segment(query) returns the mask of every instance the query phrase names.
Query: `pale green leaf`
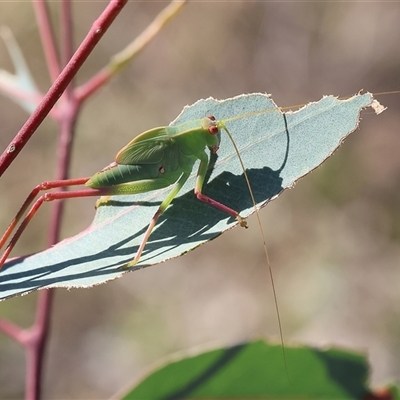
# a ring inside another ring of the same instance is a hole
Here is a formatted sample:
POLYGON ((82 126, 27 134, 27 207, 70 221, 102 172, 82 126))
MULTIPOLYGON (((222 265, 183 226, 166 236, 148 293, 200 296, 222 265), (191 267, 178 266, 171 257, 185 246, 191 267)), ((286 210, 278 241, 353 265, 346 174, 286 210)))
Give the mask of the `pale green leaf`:
MULTIPOLYGON (((297 180, 317 167, 334 152, 347 136, 357 128, 361 110, 374 104, 372 94, 367 93, 343 100, 328 96, 295 112, 282 113, 267 95, 259 94, 243 95, 230 99, 219 101, 210 98, 185 108, 173 125, 212 114, 219 120, 224 120, 235 140, 247 171, 258 206, 262 207, 286 189, 292 187, 297 180)), ((151 218, 171 188, 158 191, 132 196, 113 197, 109 205, 100 207, 91 226, 84 231, 47 250, 32 256, 9 261, 0 272, 0 287, 1 299, 41 288, 58 287, 89 287, 119 277, 124 273, 116 269, 132 259, 151 218)), ((147 245, 137 268, 143 268, 183 254, 216 237, 226 230, 237 225, 237 221, 218 210, 197 200, 193 193, 196 171, 196 164, 192 175, 178 196, 160 219, 147 245)), ((214 167, 204 188, 204 193, 238 211, 245 217, 251 214, 254 210, 238 159, 228 138, 223 134, 221 146, 214 167)))

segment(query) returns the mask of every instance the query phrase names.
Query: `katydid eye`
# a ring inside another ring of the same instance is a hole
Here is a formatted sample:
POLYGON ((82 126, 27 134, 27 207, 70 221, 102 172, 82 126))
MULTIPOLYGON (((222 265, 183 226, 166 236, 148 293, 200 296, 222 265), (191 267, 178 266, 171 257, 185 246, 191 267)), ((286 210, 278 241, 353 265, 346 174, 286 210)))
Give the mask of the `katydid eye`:
POLYGON ((215 121, 216 119, 213 115, 210 115, 206 117, 208 118, 212 121, 215 121))
POLYGON ((217 126, 213 125, 208 128, 210 134, 213 135, 217 135, 219 132, 219 130, 217 126))

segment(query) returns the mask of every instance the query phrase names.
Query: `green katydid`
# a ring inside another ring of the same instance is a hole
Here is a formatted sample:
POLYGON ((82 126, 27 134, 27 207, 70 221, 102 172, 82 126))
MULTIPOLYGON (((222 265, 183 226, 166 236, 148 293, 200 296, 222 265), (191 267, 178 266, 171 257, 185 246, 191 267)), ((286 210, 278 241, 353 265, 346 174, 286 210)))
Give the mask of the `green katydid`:
POLYGON ((134 258, 118 269, 127 269, 137 264, 155 225, 159 217, 163 214, 189 177, 196 161, 200 160, 194 191, 198 200, 211 205, 237 219, 241 227, 247 228, 246 220, 240 216, 238 212, 227 206, 203 194, 202 191, 209 163, 206 147, 213 153, 217 153, 221 140, 221 130, 225 130, 233 145, 239 159, 256 213, 263 240, 263 244, 271 279, 277 314, 281 340, 283 345, 283 337, 272 271, 269 260, 265 238, 252 189, 242 160, 234 140, 223 121, 218 121, 212 115, 200 119, 187 122, 180 125, 159 127, 147 131, 137 136, 117 153, 115 161, 91 177, 54 181, 43 182, 34 188, 24 203, 0 240, 0 249, 4 245, 19 222, 40 191, 75 185, 86 185, 89 189, 70 191, 47 192, 36 200, 21 223, 0 259, 0 270, 24 230, 37 211, 44 202, 72 198, 95 196, 107 196, 97 201, 96 208, 105 203, 110 195, 122 195, 142 193, 164 188, 175 184, 169 194, 162 202, 149 224, 134 258))
MULTIPOLYGON (((0 248, 2 248, 40 191, 76 185, 86 185, 88 189, 69 191, 58 191, 46 193, 38 199, 29 210, 0 259, 1 268, 24 230, 32 218, 43 203, 48 201, 82 197, 136 194, 157 190, 175 184, 169 195, 165 198, 151 220, 134 259, 126 264, 127 268, 134 266, 139 260, 158 218, 168 207, 188 178, 196 161, 200 160, 194 191, 198 199, 215 207, 237 219, 242 227, 246 227, 246 222, 237 211, 206 196, 202 192, 204 182, 209 164, 208 156, 206 152, 207 147, 213 152, 217 152, 221 137, 221 130, 226 131, 235 148, 236 153, 241 163, 241 167, 244 173, 255 210, 257 211, 252 190, 241 157, 233 139, 225 125, 229 121, 243 119, 247 117, 281 110, 281 108, 266 109, 262 107, 256 111, 228 117, 222 120, 216 121, 214 117, 205 117, 180 123, 179 125, 155 128, 140 134, 123 148, 117 155, 115 161, 102 170, 91 177, 84 178, 41 182, 29 195, 13 220, 0 240, 0 248)), ((98 206, 108 201, 103 198, 96 202, 98 206)), ((241 98, 240 102, 246 108, 246 96, 241 98)), ((264 100, 264 96, 252 95, 254 99, 260 97, 264 100)))
MULTIPOLYGON (((167 197, 163 201, 151 220, 134 258, 124 266, 131 267, 138 262, 159 216, 166 210, 188 178, 196 161, 200 160, 195 187, 195 194, 199 200, 207 203, 237 219, 244 228, 247 222, 235 210, 204 195, 202 191, 209 162, 206 150, 207 146, 215 153, 220 143, 221 130, 225 130, 232 141, 246 179, 254 208, 257 212, 254 198, 240 154, 226 126, 227 122, 242 120, 271 112, 271 102, 266 102, 266 96, 255 94, 240 97, 221 103, 222 108, 216 107, 215 111, 226 118, 218 121, 213 118, 189 119, 176 125, 152 129, 143 133, 134 139, 117 154, 116 161, 93 176, 85 178, 43 182, 32 191, 0 240, 0 248, 5 244, 32 203, 34 203, 18 228, 0 259, 1 268, 17 241, 32 218, 43 203, 49 201, 80 197, 137 194, 175 185, 167 197), (33 202, 40 191, 74 185, 86 185, 88 189, 69 191, 56 191, 46 193, 33 202), (249 110, 249 104, 254 111, 241 114, 233 110, 233 116, 223 110, 232 105, 238 110, 249 110)), ((287 185, 292 185, 306 167, 310 170, 325 160, 318 155, 315 159, 313 153, 305 161, 310 160, 311 164, 296 166, 297 175, 287 176, 287 185)), ((271 128, 272 136, 286 128, 281 124, 285 120, 279 112, 278 118, 268 122, 268 126, 257 124, 256 132, 271 128)), ((246 124, 241 124, 243 133, 240 137, 251 138, 254 127, 248 133, 249 128, 246 124)), ((275 136, 284 147, 280 152, 289 144, 289 137, 275 136)), ((270 143, 261 135, 252 146, 270 143)), ((101 198, 97 205, 106 203, 107 199, 101 198)), ((306 119, 310 118, 309 111, 305 110, 306 119)), ((303 160, 305 156, 301 153, 298 160, 303 160)), ((274 105, 273 112, 281 110, 274 105)), ((337 146, 334 135, 332 145, 337 146)), ((207 115, 209 111, 205 109, 202 115, 207 115)), ((275 160, 286 160, 280 156, 275 160)), ((333 105, 328 104, 328 112, 333 105)), ((295 124, 301 123, 303 116, 295 124)), ((320 111, 316 111, 315 117, 319 115, 320 111)), ((334 151, 331 147, 328 153, 334 151)), ((191 116, 196 118, 198 113, 191 116)), ((305 140, 300 138, 300 143, 305 140)))
MULTIPOLYGON (((242 160, 234 140, 227 128, 224 121, 218 121, 212 115, 200 119, 189 121, 176 126, 167 126, 151 129, 137 136, 117 153, 115 161, 91 177, 43 182, 34 188, 25 201, 0 240, 0 249, 4 245, 29 207, 33 203, 5 250, 0 259, 0 270, 28 224, 44 202, 74 198, 96 196, 104 196, 97 201, 96 208, 106 203, 111 195, 127 195, 143 193, 167 187, 175 184, 169 194, 162 202, 149 224, 134 258, 118 269, 127 269, 137 264, 155 225, 158 219, 168 207, 189 177, 196 161, 200 160, 194 192, 198 199, 226 213, 237 220, 241 227, 247 228, 246 220, 240 216, 238 212, 227 206, 203 194, 202 190, 209 164, 209 158, 206 151, 207 146, 213 154, 218 151, 221 139, 221 130, 225 130, 233 145, 239 159, 256 213, 263 240, 264 249, 267 259, 277 311, 281 339, 283 344, 283 337, 271 267, 269 261, 265 238, 251 186, 242 160), (47 192, 32 203, 40 191, 84 184, 88 189, 69 191, 61 191, 47 192)), ((236 119, 244 116, 238 116, 230 119, 236 119)), ((254 113, 268 112, 265 110, 254 113)))
MULTIPOLYGON (((133 260, 126 264, 121 268, 130 268, 138 262, 154 227, 159 217, 165 211, 189 177, 196 161, 200 160, 196 183, 194 191, 198 199, 215 207, 237 219, 241 227, 247 227, 246 221, 240 216, 238 212, 210 198, 202 193, 203 186, 209 162, 206 146, 214 153, 218 150, 221 138, 221 128, 226 131, 234 144, 233 140, 223 121, 216 121, 213 115, 176 126, 159 127, 149 130, 139 135, 118 152, 114 162, 91 177, 84 178, 42 182, 30 194, 0 240, 0 248, 5 244, 18 223, 40 191, 75 185, 86 185, 89 189, 70 191, 49 192, 39 197, 30 209, 12 238, 0 260, 0 269, 4 263, 29 222, 43 203, 49 201, 80 197, 121 195, 134 194, 152 191, 175 184, 172 190, 159 207, 151 221, 133 260)), ((108 197, 98 200, 97 207, 107 202, 108 197)), ((242 166, 251 194, 251 188, 242 162, 242 166)))

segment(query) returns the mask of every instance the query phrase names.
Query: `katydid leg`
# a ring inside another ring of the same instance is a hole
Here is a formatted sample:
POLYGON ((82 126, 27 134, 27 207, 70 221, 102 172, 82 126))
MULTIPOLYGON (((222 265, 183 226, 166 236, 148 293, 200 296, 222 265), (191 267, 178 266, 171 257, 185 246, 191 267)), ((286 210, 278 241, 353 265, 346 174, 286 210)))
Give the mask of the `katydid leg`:
POLYGON ((0 250, 4 245, 8 239, 18 223, 38 194, 42 191, 63 187, 79 185, 85 184, 89 179, 87 176, 86 178, 72 179, 65 180, 45 181, 36 186, 31 192, 8 227, 0 240, 0 250))
MULTIPOLYGON (((34 203, 22 221, 16 232, 10 241, 4 252, 0 258, 0 270, 6 260, 23 232, 29 223, 43 203, 55 200, 61 200, 71 198, 91 197, 96 196, 101 196, 109 193, 110 188, 105 188, 103 189, 87 189, 72 191, 63 191, 46 193, 38 198, 34 203)), ((16 224, 21 217, 23 213, 29 205, 33 200, 30 195, 27 199, 15 218, 12 223, 13 224, 12 229, 8 228, 1 240, 2 244, 7 240, 16 224)), ((65 181, 55 181, 51 182, 45 182, 46 185, 50 183, 56 185, 48 188, 54 188, 64 186, 60 183, 65 181)), ((67 180, 67 184, 72 185, 76 185, 76 182, 81 180, 75 179, 77 180, 67 180), (75 183, 70 183, 70 181, 75 181, 75 183)), ((40 190, 44 190, 46 189, 35 190, 41 186, 40 184, 32 191, 31 195, 36 190, 36 195, 40 190)), ((81 178, 86 180, 83 183, 87 182, 87 178, 81 178)))
POLYGON ((207 196, 202 193, 202 189, 204 182, 208 166, 208 157, 205 151, 200 158, 200 164, 197 177, 195 188, 195 194, 197 199, 210 205, 222 211, 227 213, 236 219, 237 219, 241 227, 248 228, 247 223, 245 219, 240 216, 238 212, 219 202, 207 196))
POLYGON ((163 201, 154 215, 148 227, 142 240, 138 250, 133 260, 118 269, 127 269, 137 264, 145 247, 154 227, 156 224, 158 219, 164 212, 176 196, 187 180, 191 174, 185 171, 179 179, 169 194, 163 201))

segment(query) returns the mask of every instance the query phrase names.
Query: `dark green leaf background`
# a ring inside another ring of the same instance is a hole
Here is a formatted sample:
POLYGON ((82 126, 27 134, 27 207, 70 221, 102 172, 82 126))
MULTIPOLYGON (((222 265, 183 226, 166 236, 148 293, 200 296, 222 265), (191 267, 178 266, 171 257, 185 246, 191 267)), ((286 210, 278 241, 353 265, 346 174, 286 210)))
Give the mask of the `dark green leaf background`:
POLYGON ((287 374, 283 358, 282 347, 278 345, 271 345, 263 341, 256 341, 231 347, 217 349, 193 356, 186 356, 168 363, 162 367, 154 370, 128 393, 123 396, 124 400, 151 399, 210 399, 215 398, 236 399, 285 399, 344 400, 366 398, 369 391, 367 385, 368 366, 364 356, 337 349, 328 349, 324 350, 308 347, 286 347, 287 374))

